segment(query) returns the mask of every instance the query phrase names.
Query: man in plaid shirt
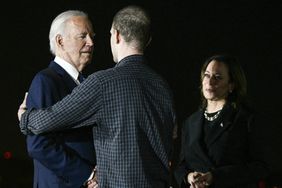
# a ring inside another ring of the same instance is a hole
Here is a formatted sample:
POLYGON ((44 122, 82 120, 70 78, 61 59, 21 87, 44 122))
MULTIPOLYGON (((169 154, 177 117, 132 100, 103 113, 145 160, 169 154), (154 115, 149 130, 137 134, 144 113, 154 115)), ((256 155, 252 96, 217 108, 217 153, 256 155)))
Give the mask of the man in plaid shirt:
POLYGON ((111 48, 113 56, 113 60, 117 63, 115 67, 93 73, 69 95, 53 106, 46 109, 39 110, 31 109, 25 112, 25 101, 20 107, 18 113, 21 131, 26 135, 31 132, 35 134, 85 126, 93 126, 93 136, 97 159, 97 171, 95 179, 100 187, 113 188, 154 188, 169 187, 169 162, 172 152, 172 145, 173 129, 176 123, 172 93, 164 80, 146 65, 146 60, 143 53, 150 40, 150 19, 148 15, 142 8, 135 6, 128 6, 119 11, 114 17, 111 30, 111 48))

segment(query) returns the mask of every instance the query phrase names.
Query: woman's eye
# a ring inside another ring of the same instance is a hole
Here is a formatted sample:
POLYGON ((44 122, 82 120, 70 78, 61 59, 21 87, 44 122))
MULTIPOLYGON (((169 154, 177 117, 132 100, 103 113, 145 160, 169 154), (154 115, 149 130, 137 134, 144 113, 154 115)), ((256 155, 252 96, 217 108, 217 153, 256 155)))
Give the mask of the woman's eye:
POLYGON ((206 73, 204 74, 204 78, 210 78, 210 75, 206 73))
POLYGON ((222 76, 218 75, 216 75, 214 76, 216 80, 222 80, 222 76))

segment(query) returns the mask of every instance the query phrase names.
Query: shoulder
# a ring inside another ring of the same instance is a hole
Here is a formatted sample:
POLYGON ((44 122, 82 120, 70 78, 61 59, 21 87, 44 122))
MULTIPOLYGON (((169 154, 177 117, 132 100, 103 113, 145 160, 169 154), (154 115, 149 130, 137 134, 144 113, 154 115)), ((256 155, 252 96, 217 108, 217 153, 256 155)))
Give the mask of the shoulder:
POLYGON ((44 78, 48 79, 49 77, 49 79, 54 77, 59 75, 57 74, 59 73, 56 73, 53 69, 49 68, 45 68, 47 69, 44 69, 40 71, 37 73, 36 74, 34 77, 34 79, 42 78, 40 79, 44 78))
POLYGON ((96 81, 104 82, 115 79, 117 76, 114 71, 114 66, 113 68, 109 68, 104 70, 100 70, 98 71, 93 73, 86 78, 89 79, 96 81))
POLYGON ((256 113, 254 109, 249 106, 245 106, 243 105, 239 107, 237 107, 239 108, 235 110, 237 110, 237 114, 239 118, 248 120, 253 118, 254 117, 256 113))
POLYGON ((202 109, 198 109, 198 110, 192 113, 186 120, 187 121, 193 121, 202 117, 203 111, 202 109))
POLYGON ((198 122, 202 117, 203 111, 202 109, 198 109, 198 110, 194 112, 185 119, 183 123, 183 128, 184 128, 194 123, 194 122, 198 122))
POLYGON ((161 85, 165 85, 168 89, 169 88, 167 83, 160 75, 155 72, 149 67, 148 66, 141 63, 130 63, 121 66, 117 66, 103 70, 98 71, 94 73, 89 76, 91 79, 96 79, 103 83, 113 81, 118 82, 116 81, 130 80, 132 81, 137 79, 140 81, 144 81, 146 80, 152 82, 158 82, 163 84, 161 85))
POLYGON ((237 108, 232 108, 234 115, 235 115, 233 120, 230 120, 234 122, 234 125, 236 125, 236 127, 240 127, 249 132, 251 131, 252 127, 254 121, 255 113, 254 109, 248 106, 240 105, 242 106, 235 107, 237 108))
POLYGON ((31 86, 32 85, 38 86, 43 85, 47 85, 58 84, 61 79, 61 78, 58 73, 57 73, 53 70, 51 68, 47 68, 42 70, 37 73, 36 74, 32 80, 31 86))

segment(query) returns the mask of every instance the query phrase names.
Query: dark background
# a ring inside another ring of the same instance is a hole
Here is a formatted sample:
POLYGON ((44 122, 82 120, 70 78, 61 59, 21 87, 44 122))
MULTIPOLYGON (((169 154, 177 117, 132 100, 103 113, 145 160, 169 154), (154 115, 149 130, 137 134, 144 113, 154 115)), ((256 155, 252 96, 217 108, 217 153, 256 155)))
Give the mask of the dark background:
POLYGON ((236 2, 228 1, 223 2, 215 1, 163 0, 140 1, 102 0, 58 0, 56 1, 21 1, 17 2, 11 1, 6 5, 1 7, 0 50, 1 65, 2 101, 0 143, 0 188, 32 187, 32 163, 26 152, 25 137, 19 132, 17 117, 17 109, 23 98, 35 73, 46 67, 53 58, 50 54, 48 36, 51 23, 55 16, 68 9, 79 9, 87 12, 92 20, 96 35, 94 57, 92 64, 85 69, 87 74, 110 67, 114 65, 110 51, 109 32, 113 15, 121 8, 130 4, 140 5, 147 9, 152 16, 153 26, 153 40, 146 53, 150 66, 164 77, 169 83, 174 93, 179 124, 190 114, 197 109, 199 102, 199 77, 201 65, 207 57, 217 54, 226 53, 236 56, 244 68, 248 82, 248 92, 252 103, 256 109, 266 115, 268 119, 265 123, 265 132, 272 141, 270 147, 270 163, 274 166, 270 183, 277 184, 282 181, 281 168, 282 149, 281 106, 281 88, 282 73, 281 69, 282 35, 282 3, 267 1, 254 2, 237 0, 236 2))

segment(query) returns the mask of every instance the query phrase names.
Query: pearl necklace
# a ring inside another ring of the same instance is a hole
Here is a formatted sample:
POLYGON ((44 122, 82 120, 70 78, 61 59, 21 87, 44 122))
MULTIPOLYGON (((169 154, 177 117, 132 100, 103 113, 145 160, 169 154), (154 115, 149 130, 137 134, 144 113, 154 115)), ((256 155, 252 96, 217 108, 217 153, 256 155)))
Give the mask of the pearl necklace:
POLYGON ((214 115, 210 117, 209 118, 207 110, 205 110, 204 115, 205 119, 209 121, 214 121, 219 115, 221 111, 220 109, 215 115, 214 115))

